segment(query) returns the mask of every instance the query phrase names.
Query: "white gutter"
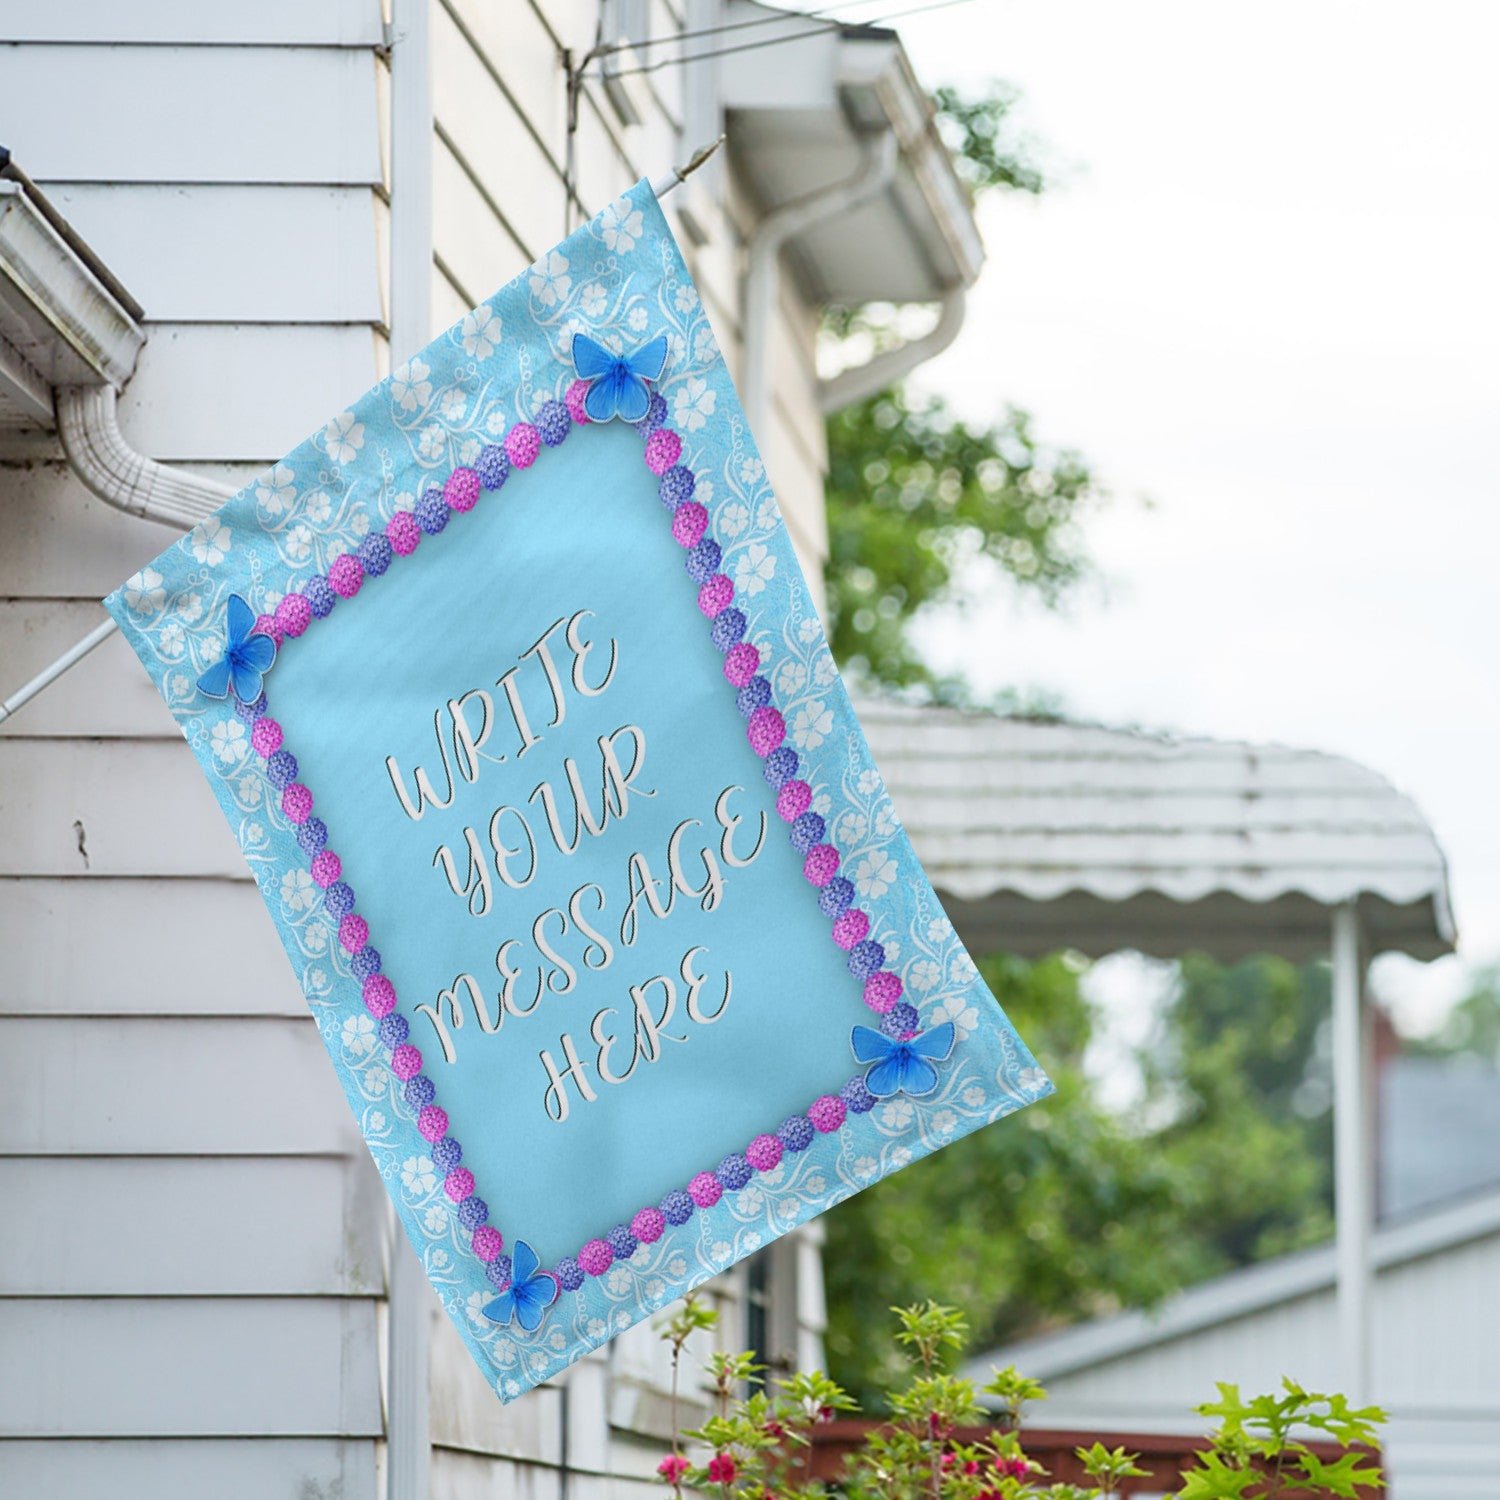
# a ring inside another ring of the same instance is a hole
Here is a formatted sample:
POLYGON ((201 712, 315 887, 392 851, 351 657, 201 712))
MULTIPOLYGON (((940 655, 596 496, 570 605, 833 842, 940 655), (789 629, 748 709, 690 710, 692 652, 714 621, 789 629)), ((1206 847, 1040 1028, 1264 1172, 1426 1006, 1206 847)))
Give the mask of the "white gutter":
POLYGON ((885 190, 895 178, 897 145, 895 133, 885 129, 866 144, 862 166, 846 180, 787 203, 764 216, 749 240, 744 295, 744 366, 742 389, 750 431, 766 441, 769 433, 770 405, 769 371, 771 332, 774 324, 779 293, 779 255, 789 240, 815 225, 849 211, 885 190))
POLYGON ((966 291, 962 286, 949 289, 941 300, 938 320, 931 332, 875 356, 866 362, 819 383, 818 394, 820 408, 824 415, 829 415, 862 401, 898 382, 918 366, 940 353, 952 344, 963 325, 966 309, 966 291))

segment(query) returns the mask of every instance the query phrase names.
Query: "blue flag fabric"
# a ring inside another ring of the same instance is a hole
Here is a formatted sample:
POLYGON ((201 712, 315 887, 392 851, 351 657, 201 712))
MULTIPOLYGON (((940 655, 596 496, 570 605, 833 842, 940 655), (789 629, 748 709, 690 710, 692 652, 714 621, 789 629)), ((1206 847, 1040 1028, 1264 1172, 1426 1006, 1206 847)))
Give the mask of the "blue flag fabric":
POLYGON ((507 1401, 779 1235, 917 1158, 1050 1092, 1051 1086, 986 989, 911 851, 851 709, 699 296, 647 184, 642 182, 324 426, 105 601, 177 719, 243 850, 403 1226, 487 1381, 507 1401))

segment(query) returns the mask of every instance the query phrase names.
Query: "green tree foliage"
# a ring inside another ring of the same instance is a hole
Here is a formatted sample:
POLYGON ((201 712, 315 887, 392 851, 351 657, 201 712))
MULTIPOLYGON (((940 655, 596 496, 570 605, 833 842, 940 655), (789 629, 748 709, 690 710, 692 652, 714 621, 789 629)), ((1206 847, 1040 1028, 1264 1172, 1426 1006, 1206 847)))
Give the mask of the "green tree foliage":
POLYGON ((933 95, 941 134, 954 158, 957 170, 976 197, 994 188, 1005 188, 1038 195, 1047 183, 1033 148, 1015 134, 1012 117, 1020 96, 1013 86, 993 80, 979 95, 967 95, 948 85, 937 88, 933 95))
POLYGON ((1321 1241, 1332 1234, 1332 1133, 1330 1061, 1318 1045, 1330 1013, 1330 974, 1325 963, 1298 968, 1280 959, 1264 956, 1226 969, 1201 955, 1190 955, 1181 962, 1179 983, 1164 1018, 1161 1047, 1145 1059, 1149 1095, 1172 1121, 1153 1135, 1161 1164, 1190 1193, 1206 1271, 1241 1265, 1321 1241))
POLYGON ((827 576, 831 644, 837 659, 871 681, 898 688, 922 687, 945 700, 963 696, 960 683, 935 675, 911 642, 910 625, 923 609, 968 601, 977 579, 1005 577, 1051 604, 1085 571, 1079 516, 1097 495, 1089 470, 1080 458, 1039 447, 1026 413, 1010 408, 996 424, 974 424, 959 418, 940 395, 915 395, 900 386, 838 413, 828 422, 830 467, 826 491, 830 552, 827 576))

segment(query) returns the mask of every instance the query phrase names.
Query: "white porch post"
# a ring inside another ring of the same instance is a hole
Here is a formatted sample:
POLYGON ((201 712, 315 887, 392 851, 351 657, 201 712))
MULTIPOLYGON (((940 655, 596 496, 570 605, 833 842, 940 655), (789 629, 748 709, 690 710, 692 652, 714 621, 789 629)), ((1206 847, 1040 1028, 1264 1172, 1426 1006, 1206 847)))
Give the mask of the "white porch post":
POLYGON ((1351 902, 1334 908, 1331 938, 1337 1284, 1339 1343, 1339 1379, 1348 1397, 1355 1403, 1368 1402, 1371 1365, 1371 1281, 1370 1248, 1373 1189, 1369 1143, 1370 1108, 1367 1096, 1370 1080, 1365 1064, 1367 1019, 1363 996, 1364 963, 1356 908, 1351 902))

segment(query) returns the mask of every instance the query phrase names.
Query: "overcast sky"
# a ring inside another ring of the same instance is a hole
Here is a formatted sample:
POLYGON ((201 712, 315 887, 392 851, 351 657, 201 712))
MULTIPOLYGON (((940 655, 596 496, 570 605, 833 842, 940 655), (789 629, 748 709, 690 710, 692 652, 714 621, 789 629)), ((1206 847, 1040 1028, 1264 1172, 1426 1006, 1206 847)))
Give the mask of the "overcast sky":
MULTIPOLYGON (((1500 8, 1483 3, 1207 5, 1191 0, 980 0, 898 23, 924 82, 1010 80, 1024 91, 1023 123, 1062 182, 1038 202, 1004 195, 982 213, 990 260, 959 343, 923 375, 977 416, 1012 400, 1034 412, 1040 435, 1086 453, 1116 498, 1088 529, 1102 581, 1060 618, 996 597, 971 629, 931 631, 933 651, 984 686, 1033 685, 1059 691, 1070 713, 1087 718, 1326 749, 1363 761, 1416 798, 1449 854, 1465 961, 1500 958, 1500 634, 1494 616, 1500 532, 1495 453, 1500 432, 1500 92, 1492 81, 1500 43, 1500 8)), ((1411 1023, 1428 1017, 1463 985, 1459 964, 1418 965, 1384 964, 1376 986, 1411 1023)))

